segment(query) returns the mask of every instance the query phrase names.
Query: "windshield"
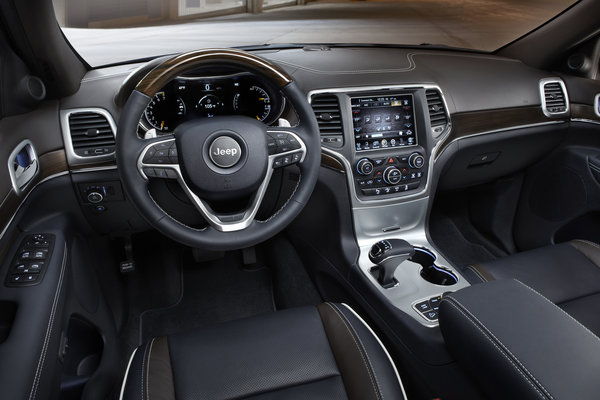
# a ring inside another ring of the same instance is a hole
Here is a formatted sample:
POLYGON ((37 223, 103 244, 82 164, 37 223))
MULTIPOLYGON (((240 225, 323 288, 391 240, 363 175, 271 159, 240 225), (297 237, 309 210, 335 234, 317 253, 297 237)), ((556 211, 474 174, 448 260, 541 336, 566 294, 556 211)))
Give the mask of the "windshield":
POLYGON ((254 46, 265 44, 288 44, 349 43, 407 45, 433 44, 485 51, 493 51, 529 32, 555 16, 573 4, 573 0, 418 0, 396 1, 312 1, 298 0, 291 2, 283 0, 53 0, 57 18, 72 45, 92 67, 202 48, 254 46))

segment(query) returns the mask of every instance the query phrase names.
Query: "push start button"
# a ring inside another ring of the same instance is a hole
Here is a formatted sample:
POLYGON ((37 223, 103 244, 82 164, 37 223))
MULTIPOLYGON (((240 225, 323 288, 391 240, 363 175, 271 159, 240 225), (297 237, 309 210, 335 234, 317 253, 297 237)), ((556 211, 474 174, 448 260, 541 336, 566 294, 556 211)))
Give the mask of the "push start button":
POLYGON ((220 136, 212 142, 209 148, 209 156, 212 162, 217 166, 223 168, 228 168, 233 166, 238 163, 242 156, 241 148, 237 141, 228 136, 220 136))

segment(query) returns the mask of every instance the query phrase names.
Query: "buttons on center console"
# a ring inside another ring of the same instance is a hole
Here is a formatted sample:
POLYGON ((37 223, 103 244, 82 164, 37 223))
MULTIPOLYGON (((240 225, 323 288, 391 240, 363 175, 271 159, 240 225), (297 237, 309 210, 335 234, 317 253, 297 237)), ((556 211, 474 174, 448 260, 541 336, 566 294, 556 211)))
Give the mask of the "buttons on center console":
POLYGON ((354 174, 356 178, 356 188, 359 193, 365 196, 380 196, 391 195, 416 189, 421 186, 421 178, 425 178, 425 171, 421 170, 425 165, 425 160, 423 154, 416 152, 409 154, 402 154, 384 157, 385 158, 362 158, 356 163, 354 174))

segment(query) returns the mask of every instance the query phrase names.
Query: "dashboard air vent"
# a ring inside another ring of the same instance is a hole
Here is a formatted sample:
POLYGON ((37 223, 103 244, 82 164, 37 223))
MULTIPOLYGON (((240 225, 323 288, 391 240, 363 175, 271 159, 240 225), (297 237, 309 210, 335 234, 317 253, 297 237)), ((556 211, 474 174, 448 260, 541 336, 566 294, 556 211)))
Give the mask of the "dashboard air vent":
POLYGON ((559 116, 567 114, 569 110, 569 105, 566 88, 562 80, 549 78, 551 79, 544 79, 540 81, 540 92, 542 105, 542 109, 545 115, 549 117, 555 116, 559 116))
POLYGON ((344 142, 343 139, 343 131, 339 100, 337 96, 332 94, 325 94, 323 95, 316 95, 311 98, 311 105, 315 114, 318 123, 321 136, 321 142, 325 145, 332 147, 342 147, 344 142))
POLYGON ((449 123, 449 119, 447 113, 444 102, 442 99, 441 93, 436 89, 426 89, 426 96, 429 114, 431 127, 433 136, 436 137, 440 136, 446 129, 449 123))
POLYGON ((69 113, 68 118, 68 123, 71 141, 74 153, 80 157, 86 157, 108 155, 114 153, 115 149, 115 139, 113 126, 109 121, 104 112, 87 111, 69 113))

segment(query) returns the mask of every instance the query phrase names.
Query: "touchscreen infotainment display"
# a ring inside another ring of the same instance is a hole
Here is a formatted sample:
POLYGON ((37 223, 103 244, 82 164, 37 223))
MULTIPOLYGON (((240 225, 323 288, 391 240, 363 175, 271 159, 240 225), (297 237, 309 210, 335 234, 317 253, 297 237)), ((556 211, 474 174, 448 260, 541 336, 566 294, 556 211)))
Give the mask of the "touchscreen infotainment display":
POLYGON ((411 94, 358 97, 351 98, 353 125, 353 130, 355 141, 356 151, 360 151, 417 145, 417 141, 415 132, 413 98, 411 94))

